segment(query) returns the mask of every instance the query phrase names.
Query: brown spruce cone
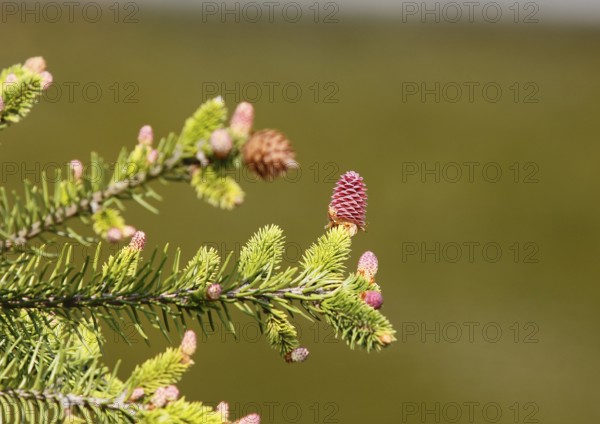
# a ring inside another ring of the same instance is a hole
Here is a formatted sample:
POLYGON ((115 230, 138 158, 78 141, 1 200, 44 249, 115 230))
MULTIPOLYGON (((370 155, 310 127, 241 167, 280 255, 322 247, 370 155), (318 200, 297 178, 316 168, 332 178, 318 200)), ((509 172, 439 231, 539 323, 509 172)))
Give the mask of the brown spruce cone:
POLYGON ((296 166, 295 155, 289 141, 283 134, 276 130, 270 129, 263 129, 253 134, 243 148, 243 158, 246 166, 257 174, 263 179, 270 180, 283 174, 288 169, 296 166))

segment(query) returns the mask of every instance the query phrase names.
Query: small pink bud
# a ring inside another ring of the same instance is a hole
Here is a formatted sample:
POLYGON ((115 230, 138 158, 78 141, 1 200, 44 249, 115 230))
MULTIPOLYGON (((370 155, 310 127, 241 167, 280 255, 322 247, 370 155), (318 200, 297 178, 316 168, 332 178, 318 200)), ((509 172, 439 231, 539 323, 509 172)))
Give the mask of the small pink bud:
POLYGON ((174 401, 178 399, 179 395, 179 389, 174 385, 170 385, 165 388, 165 396, 168 402, 169 401, 174 401))
POLYGON ((253 127, 254 115, 254 109, 252 104, 247 102, 242 102, 237 106, 233 115, 232 116, 230 124, 231 130, 237 134, 244 136, 248 136, 253 127))
POLYGON ((383 304, 383 297, 381 293, 377 291, 371 290, 362 293, 361 296, 365 303, 375 309, 380 309, 383 304))
POLYGON ((115 227, 111 228, 107 231, 107 240, 111 243, 116 243, 121 240, 123 235, 120 229, 115 227))
POLYGON ((378 260, 374 253, 370 251, 365 251, 361 256, 359 260, 358 265, 357 272, 361 275, 368 281, 371 283, 374 283, 376 274, 378 270, 378 260))
POLYGON ((304 347, 298 347, 293 350, 287 354, 285 358, 287 362, 294 363, 301 362, 305 361, 308 357, 310 353, 308 349, 304 347))
POLYGON ((17 82, 18 82, 18 77, 13 73, 11 73, 7 75, 5 79, 5 83, 9 84, 13 84, 17 82))
POLYGON ((46 70, 46 62, 43 57, 39 56, 35 57, 32 57, 27 59, 24 64, 23 67, 24 68, 31 72, 38 73, 38 74, 46 70))
POLYGON ((220 415, 221 419, 221 421, 226 422, 228 421, 229 415, 229 404, 223 401, 218 404, 216 408, 216 412, 220 415))
POLYGON ((330 226, 353 224, 358 228, 364 230, 366 226, 366 211, 367 201, 366 187, 361 176, 357 173, 353 171, 349 171, 341 176, 337 183, 333 193, 329 207, 330 226))
POLYGON ((219 159, 224 159, 228 156, 231 151, 233 146, 233 142, 231 137, 226 129, 217 129, 211 134, 210 141, 211 146, 215 156, 219 159))
POLYGON ((126 225, 122 230, 122 234, 124 238, 129 238, 133 236, 136 232, 137 231, 136 228, 130 225, 126 225))
POLYGON ((166 388, 162 387, 159 387, 155 392, 151 402, 155 407, 160 408, 164 407, 167 403, 168 401, 166 388))
POLYGON ((0 112, 4 110, 4 101, 1 95, 0 97, 0 112))
POLYGON ((153 149, 149 151, 147 155, 147 160, 149 164, 153 164, 157 162, 159 154, 157 150, 155 149, 153 149))
POLYGON ((129 399, 132 402, 134 402, 142 398, 145 394, 145 392, 143 388, 142 387, 138 387, 134 389, 129 399))
POLYGON ((260 424, 260 416, 257 414, 253 413, 234 422, 236 423, 233 424, 260 424))
POLYGON ((386 346, 390 344, 394 341, 394 339, 392 335, 388 333, 384 333, 378 337, 379 340, 382 345, 386 346))
POLYGON ((134 250, 140 251, 144 249, 145 244, 146 240, 146 236, 144 232, 140 231, 137 231, 133 236, 129 244, 129 247, 134 250))
POLYGON ((151 126, 149 125, 144 125, 139 131, 138 138, 138 142, 141 144, 150 146, 153 142, 154 135, 153 134, 153 130, 151 126))
POLYGON ((83 176, 84 168, 82 162, 78 160, 72 160, 69 165, 75 181, 81 181, 81 180, 83 176))
POLYGON ((53 78, 52 74, 47 71, 44 71, 40 73, 41 82, 41 86, 44 90, 48 88, 53 82, 53 78))
POLYGON ((184 334, 180 348, 182 353, 188 356, 192 356, 196 352, 197 346, 197 338, 195 332, 191 330, 187 330, 184 334))
POLYGON ((220 284, 216 283, 212 283, 214 284, 209 285, 206 291, 207 298, 211 300, 218 300, 220 297, 222 292, 222 288, 220 284))

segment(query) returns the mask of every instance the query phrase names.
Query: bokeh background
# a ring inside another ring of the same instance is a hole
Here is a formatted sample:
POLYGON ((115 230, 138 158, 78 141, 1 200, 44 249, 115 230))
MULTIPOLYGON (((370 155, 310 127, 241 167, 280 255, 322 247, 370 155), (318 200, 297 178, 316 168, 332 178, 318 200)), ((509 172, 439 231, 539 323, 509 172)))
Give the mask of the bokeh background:
MULTIPOLYGON (((374 250, 380 259, 379 278, 386 299, 383 311, 396 326, 398 341, 380 354, 349 350, 325 325, 298 321, 311 356, 305 364, 286 365, 244 317, 239 317, 239 341, 219 326, 215 334, 203 339, 193 368, 180 386, 188 398, 214 404, 227 399, 234 414, 262 413, 264 423, 598 423, 600 367, 598 263, 600 229, 598 193, 600 34, 597 3, 522 2, 517 16, 511 2, 499 2, 503 19, 480 15, 454 23, 441 2, 438 16, 407 13, 400 3, 345 8, 346 3, 297 3, 304 14, 299 22, 281 12, 286 3, 276 3, 273 19, 257 16, 230 3, 208 3, 190 2, 186 5, 138 3, 102 4, 100 20, 78 7, 72 21, 65 15, 55 23, 51 9, 39 9, 39 18, 3 13, 0 25, 3 67, 43 54, 59 88, 49 94, 25 121, 0 134, 1 183, 14 189, 49 164, 87 157, 93 149, 110 160, 123 145, 134 146, 139 126, 150 123, 158 136, 178 129, 203 100, 221 93, 231 110, 242 99, 256 103, 256 126, 282 129, 293 142, 302 168, 273 184, 241 178, 247 197, 243 206, 232 212, 221 212, 196 199, 189 186, 173 185, 157 188, 164 197, 157 216, 131 204, 125 214, 129 222, 149 233, 149 245, 180 245, 188 258, 205 242, 225 253, 236 250, 262 224, 277 223, 286 231, 289 248, 285 259, 291 263, 322 233, 331 189, 338 176, 349 169, 362 173, 369 188, 368 231, 355 237, 350 269, 364 250, 374 250), (235 12, 222 17, 223 7, 235 12)), ((109 333, 105 359, 111 365, 122 359, 121 375, 170 344, 158 332, 150 332, 150 348, 139 339, 131 347, 109 333)))

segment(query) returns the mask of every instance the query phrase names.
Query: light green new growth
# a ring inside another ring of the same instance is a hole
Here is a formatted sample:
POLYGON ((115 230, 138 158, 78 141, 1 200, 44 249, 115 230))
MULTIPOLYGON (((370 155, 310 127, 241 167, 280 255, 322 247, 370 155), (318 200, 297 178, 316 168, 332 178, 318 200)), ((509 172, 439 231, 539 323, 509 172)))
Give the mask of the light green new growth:
POLYGON ((207 201, 210 205, 224 209, 230 210, 242 203, 245 195, 241 188, 234 179, 229 176, 223 175, 219 175, 215 170, 210 168, 202 169, 198 168, 194 173, 192 177, 192 185, 196 188, 196 192, 199 198, 207 201))
POLYGON ((266 335, 269 342, 274 349, 278 350, 281 355, 284 356, 292 351, 300 345, 296 328, 290 323, 287 314, 280 310, 274 309, 270 309, 267 315, 266 322, 266 335))
POLYGON ((193 149, 199 142, 204 146, 208 146, 207 142, 212 132, 217 129, 223 127, 227 116, 227 110, 222 99, 219 97, 205 102, 192 116, 186 120, 181 136, 180 142, 185 146, 192 146, 193 149))
MULTIPOLYGON (((196 349, 195 335, 187 329, 194 325, 210 337, 219 321, 230 331, 235 331, 233 307, 257 320, 268 344, 289 362, 301 362, 299 333, 290 318, 326 321, 350 347, 376 351, 394 342, 394 329, 385 317, 361 298, 365 291, 379 288, 356 272, 345 273, 345 264, 350 254, 351 234, 341 226, 330 228, 306 251, 298 265, 281 266, 286 243, 283 231, 277 225, 267 225, 256 232, 243 247, 237 261, 221 257, 215 249, 200 245, 196 252, 183 253, 178 249, 144 250, 145 235, 137 231, 130 244, 109 255, 103 255, 105 246, 97 237, 110 239, 112 233, 124 235, 129 227, 120 213, 129 199, 156 213, 153 201, 161 198, 149 185, 153 180, 190 182, 201 199, 226 210, 240 204, 244 194, 230 173, 243 166, 240 152, 247 136, 238 134, 228 159, 216 159, 207 140, 214 130, 226 127, 227 112, 221 99, 214 99, 201 106, 186 122, 180 136, 171 134, 156 143, 140 142, 130 150, 122 149, 113 169, 102 158, 92 153, 88 172, 82 173, 81 163, 72 163, 52 185, 43 177, 39 186, 25 181, 23 195, 11 194, 0 187, 0 338, 0 422, 39 423, 230 423, 228 415, 199 402, 186 401, 175 386, 193 363, 192 355, 196 349), (126 342, 131 342, 130 323, 147 342, 147 326, 158 328, 169 341, 174 331, 184 336, 181 344, 137 366, 128 378, 120 380, 118 367, 110 369, 102 363, 103 327, 107 327, 126 342), (57 255, 43 245, 34 246, 34 240, 53 241, 55 236, 71 239, 57 255), (97 243, 96 253, 76 261, 74 252, 77 245, 97 243), (93 228, 95 235, 78 233, 70 224, 76 218, 93 228)), ((23 98, 4 97, 6 105, 0 123, 17 122, 28 110, 29 93, 23 98)), ((0 79, 12 72, 37 83, 34 76, 14 67, 2 72, 0 79)))
POLYGON ((255 277, 264 277, 272 272, 281 260, 284 248, 284 238, 282 230, 274 224, 259 230, 249 241, 241 251, 239 267, 239 273, 242 279, 247 281, 255 277))
POLYGON ((344 263, 348 258, 350 253, 350 238, 347 233, 342 227, 337 227, 323 235, 316 244, 315 244, 303 255, 302 264, 305 270, 306 278, 310 281, 317 281, 324 278, 334 280, 340 280, 343 276, 343 272, 345 268, 344 263))
POLYGON ((32 108, 39 100, 42 93, 42 81, 40 75, 27 69, 21 65, 14 65, 0 72, 0 97, 4 106, 0 108, 0 130, 4 129, 10 125, 19 122, 28 115, 32 108), (8 75, 15 77, 16 81, 12 82, 7 80, 8 75))
POLYGON ((139 388, 144 389, 145 393, 153 393, 160 387, 176 384, 180 380, 190 364, 185 362, 185 358, 180 349, 169 348, 167 351, 145 362, 137 367, 133 372, 127 384, 127 388, 125 394, 128 399, 131 395, 134 389, 139 388))

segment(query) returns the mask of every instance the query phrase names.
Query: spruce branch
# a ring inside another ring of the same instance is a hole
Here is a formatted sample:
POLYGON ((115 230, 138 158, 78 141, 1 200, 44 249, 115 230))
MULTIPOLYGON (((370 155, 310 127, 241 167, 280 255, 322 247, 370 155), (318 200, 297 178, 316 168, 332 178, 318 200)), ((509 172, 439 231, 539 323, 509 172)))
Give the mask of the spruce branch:
POLYGON ((14 390, 10 389, 5 391, 0 390, 0 406, 6 419, 10 418, 14 422, 51 422, 52 418, 56 419, 61 418, 66 422, 77 422, 74 417, 86 417, 88 422, 111 423, 135 422, 132 414, 121 404, 115 403, 112 399, 107 399, 48 391, 32 391, 20 389, 14 390))
MULTIPOLYGON (((281 268, 285 242, 283 231, 275 225, 265 226, 255 233, 243 248, 236 264, 229 265, 229 259, 222 261, 216 249, 201 247, 185 265, 181 265, 181 251, 169 256, 166 246, 162 251, 155 250, 148 260, 141 258, 147 239, 143 232, 136 232, 129 244, 100 264, 100 244, 96 255, 77 269, 72 258, 72 248, 67 245, 52 266, 40 256, 25 255, 5 268, 0 283, 0 331, 8 336, 0 345, 0 363, 5 370, 0 376, 0 403, 17 402, 20 413, 31 410, 38 416, 58 405, 63 416, 101 423, 124 422, 157 423, 163 422, 226 423, 229 419, 225 406, 215 410, 198 402, 189 402, 180 396, 176 385, 192 362, 191 357, 196 352, 196 336, 187 330, 179 349, 172 348, 138 366, 126 381, 116 379, 116 370, 111 371, 101 364, 100 346, 105 342, 100 335, 99 321, 103 321, 126 340, 122 325, 128 318, 144 338, 142 316, 168 336, 170 320, 179 328, 187 327, 186 317, 197 318, 204 330, 204 320, 214 327, 214 314, 230 329, 235 328, 227 306, 233 306, 261 322, 267 341, 287 362, 303 362, 310 352, 300 345, 297 331, 289 318, 298 314, 309 319, 324 319, 350 347, 378 350, 394 342, 394 330, 388 321, 366 295, 382 291, 375 281, 378 265, 373 252, 362 254, 356 271, 343 276, 356 223, 341 220, 342 213, 336 213, 326 232, 305 253, 297 267, 281 268), (166 265, 170 257, 174 263, 169 270, 166 265), (25 370, 19 364, 31 364, 25 370)), ((350 216, 361 221, 365 216, 350 216)))
MULTIPOLYGON (((121 214, 126 200, 132 200, 152 212, 158 212, 151 200, 161 200, 150 184, 156 180, 190 182, 198 197, 224 210, 240 205, 245 194, 231 174, 244 166, 268 181, 297 165, 288 139, 277 130, 252 131, 255 109, 248 103, 239 104, 227 125, 227 111, 221 97, 205 102, 185 123, 179 135, 172 133, 155 143, 152 127, 143 125, 132 150, 122 149, 113 167, 92 152, 88 174, 82 161, 72 159, 51 185, 43 174, 38 185, 25 181, 22 195, 0 189, 0 254, 18 254, 15 260, 0 259, 0 407, 0 422, 139 423, 231 423, 227 404, 222 403, 215 409, 180 396, 177 384, 192 365, 197 348, 196 334, 188 328, 188 318, 197 319, 203 332, 208 324, 213 330, 217 318, 231 331, 235 330, 231 306, 257 320, 269 344, 289 363, 304 362, 310 353, 301 344, 292 318, 302 316, 309 320, 325 320, 349 346, 378 351, 394 341, 394 328, 380 311, 384 298, 375 279, 378 266, 376 256, 369 251, 362 255, 356 271, 345 273, 353 235, 366 227, 366 187, 361 176, 353 171, 343 174, 335 188, 328 211, 330 221, 326 231, 305 253, 297 265, 282 267, 286 236, 276 224, 263 227, 247 241, 237 262, 231 263, 231 255, 222 259, 216 250, 202 245, 185 265, 179 248, 171 255, 166 246, 143 257, 147 236, 127 223, 121 214), (172 324, 182 336, 181 344, 139 364, 127 379, 120 380, 118 365, 112 370, 102 363, 103 323, 128 342, 123 324, 132 323, 139 334, 147 341, 145 320, 169 338, 172 324), (95 243, 98 238, 79 234, 69 224, 74 217, 91 226, 96 235, 113 243, 131 237, 129 244, 103 261, 101 242, 95 254, 76 264, 73 244, 65 244, 60 254, 53 256, 43 247, 32 246, 32 240, 53 234, 85 244, 95 243)), ((0 130, 26 116, 52 79, 39 56, 0 72, 0 130)), ((233 423, 258 424, 258 417, 254 413, 233 423)))
POLYGON ((33 107, 39 100, 43 91, 52 83, 53 78, 51 74, 46 71, 46 61, 41 57, 33 57, 28 59, 24 64, 17 64, 5 69, 0 72, 0 131, 6 128, 11 124, 20 122, 23 118, 27 116, 33 107))
POLYGON ((137 144, 132 151, 122 150, 111 173, 111 166, 93 152, 88 168, 90 172, 84 174, 84 165, 78 160, 71 161, 67 170, 54 178, 55 184, 51 187, 45 175, 40 175, 41 183, 37 186, 25 180, 23 197, 14 194, 10 197, 5 189, 0 189, 0 253, 19 249, 28 252, 28 241, 48 233, 69 237, 87 245, 93 238, 81 235, 68 225, 71 218, 80 217, 85 224, 91 218, 96 235, 113 242, 132 236, 135 231, 120 215, 124 200, 132 200, 153 212, 159 212, 149 201, 161 198, 149 185, 154 181, 187 181, 194 187, 198 197, 217 207, 228 210, 242 203, 245 193, 231 175, 247 164, 242 159, 241 149, 249 135, 253 113, 248 116, 251 105, 247 103, 240 105, 232 117, 230 126, 226 127, 227 110, 221 98, 216 98, 205 103, 186 121, 180 137, 170 133, 153 146, 154 135, 151 127, 146 125, 140 131, 137 144), (240 130, 240 119, 246 125, 240 130))
POLYGON ((61 413, 103 423, 124 422, 157 423, 170 419, 174 422, 229 422, 227 415, 196 402, 186 402, 175 386, 189 367, 197 346, 195 334, 187 330, 179 349, 172 348, 138 366, 127 380, 122 382, 100 362, 101 339, 96 339, 99 329, 97 322, 104 319, 115 331, 121 331, 119 324, 126 315, 143 334, 140 315, 146 315, 167 334, 168 318, 185 326, 184 313, 202 320, 214 313, 231 329, 232 319, 225 306, 229 304, 263 321, 267 341, 289 362, 303 362, 308 355, 308 350, 300 346, 297 331, 288 318, 292 314, 325 319, 352 348, 379 349, 393 342, 393 328, 381 313, 363 301, 360 294, 368 290, 380 290, 378 285, 367 280, 362 274, 376 275, 376 266, 361 257, 357 271, 340 280, 340 259, 348 256, 350 233, 344 225, 331 228, 304 254, 300 272, 295 268, 279 269, 284 246, 282 230, 275 226, 267 226, 258 231, 243 248, 240 260, 232 270, 227 270, 214 249, 202 247, 184 267, 179 268, 179 251, 175 254, 173 271, 165 278, 166 248, 161 256, 156 250, 148 261, 142 261, 141 254, 145 246, 145 234, 137 232, 131 243, 101 265, 95 263, 75 271, 67 247, 51 271, 39 258, 28 258, 10 267, 0 284, 0 331, 10 336, 0 346, 5 353, 0 362, 5 370, 0 379, 0 403, 18 403, 22 409, 42 415, 52 408, 60 408, 61 413), (27 371, 17 364, 32 364, 27 371), (210 290, 215 286, 220 287, 215 296, 210 290), (39 334, 38 340, 33 341, 32 334, 39 334), (155 309, 162 311, 163 322, 155 309))
MULTIPOLYGON (((114 424, 128 422, 144 423, 167 422, 198 423, 224 423, 220 413, 198 402, 189 402, 180 396, 175 384, 193 363, 190 357, 195 353, 195 333, 188 331, 179 348, 172 348, 137 367, 124 383, 115 377, 116 370, 110 371, 99 363, 99 350, 86 348, 89 342, 70 336, 65 339, 43 337, 38 342, 38 347, 26 350, 16 349, 14 345, 0 354, 0 362, 4 369, 0 376, 0 417, 2 421, 32 423, 45 422, 86 422, 114 424), (56 343, 54 355, 39 354, 47 343, 56 343), (194 338, 194 347, 190 349, 190 338, 194 338)), ((23 343, 28 344, 27 339, 22 339, 23 343)))
MULTIPOLYGON (((25 258, 6 270, 0 290, 0 328, 15 331, 22 313, 28 311, 60 317, 67 322, 76 323, 90 315, 95 321, 102 320, 126 340, 122 324, 128 317, 145 338, 141 314, 167 334, 170 320, 185 326, 185 316, 195 317, 202 321, 216 314, 228 328, 233 327, 226 305, 231 305, 261 322, 261 314, 266 314, 267 339, 284 357, 299 346, 296 330, 287 318, 287 314, 300 314, 311 320, 325 318, 351 347, 358 346, 369 350, 383 347, 392 341, 393 328, 382 315, 362 300, 361 295, 371 284, 358 273, 352 273, 343 280, 343 260, 348 257, 350 238, 347 229, 341 226, 330 229, 305 254, 299 270, 295 267, 279 270, 284 247, 283 234, 278 226, 267 226, 258 231, 242 249, 239 262, 232 270, 224 268, 216 251, 203 246, 183 269, 179 267, 181 252, 175 252, 173 270, 166 276, 165 266, 169 255, 155 251, 147 262, 140 259, 144 236, 140 232, 133 238, 131 244, 109 258, 103 266, 89 266, 89 260, 78 271, 74 271, 68 248, 60 256, 49 279, 39 258, 25 258)), ((37 326, 46 326, 45 320, 35 319, 37 326)))

